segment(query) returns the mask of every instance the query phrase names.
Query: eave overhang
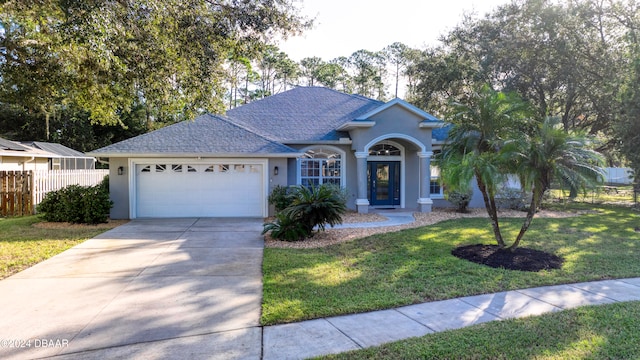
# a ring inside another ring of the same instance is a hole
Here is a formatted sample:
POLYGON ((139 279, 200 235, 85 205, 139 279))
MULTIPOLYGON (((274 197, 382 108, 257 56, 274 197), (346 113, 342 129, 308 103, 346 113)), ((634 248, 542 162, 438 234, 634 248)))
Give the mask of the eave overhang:
POLYGON ((376 125, 376 121, 366 120, 353 120, 355 121, 350 121, 336 128, 337 131, 347 131, 358 128, 370 128, 376 125))
POLYGON ((436 128, 440 128, 446 125, 446 123, 439 121, 428 120, 424 120, 419 123, 419 128, 432 128, 430 129, 436 128))

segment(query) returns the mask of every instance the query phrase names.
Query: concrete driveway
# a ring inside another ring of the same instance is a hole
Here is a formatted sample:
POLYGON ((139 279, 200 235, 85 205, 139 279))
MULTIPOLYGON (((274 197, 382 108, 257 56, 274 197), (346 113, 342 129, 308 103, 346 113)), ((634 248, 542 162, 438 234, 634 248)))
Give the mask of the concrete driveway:
POLYGON ((54 356, 65 359, 144 358, 181 359, 189 358, 226 359, 259 359, 261 355, 261 329, 259 325, 262 290, 262 219, 170 219, 136 220, 102 234, 50 259, 0 282, 0 359, 27 359, 54 356))

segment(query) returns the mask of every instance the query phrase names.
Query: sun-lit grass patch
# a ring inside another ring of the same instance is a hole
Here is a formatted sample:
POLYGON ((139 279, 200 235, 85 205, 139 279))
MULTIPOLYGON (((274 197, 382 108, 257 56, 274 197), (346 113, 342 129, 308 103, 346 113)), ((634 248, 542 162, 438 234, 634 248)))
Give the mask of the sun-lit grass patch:
POLYGON ((0 218, 0 280, 36 264, 70 248, 106 230, 106 227, 88 226, 57 226, 53 228, 41 227, 35 225, 43 221, 37 216, 29 216, 14 218, 0 218))
POLYGON ((291 273, 308 279, 308 281, 325 286, 338 286, 343 283, 352 280, 360 275, 360 269, 350 267, 348 263, 339 260, 328 263, 318 264, 309 268, 298 269, 294 272, 291 273))
MULTIPOLYGON (((580 216, 564 218, 535 218, 521 246, 553 253, 563 257, 565 263, 561 269, 534 273, 491 268, 459 259, 450 254, 456 246, 480 243, 495 244, 490 223, 484 218, 468 218, 453 220, 429 226, 373 236, 320 249, 265 249, 263 271, 264 277, 263 324, 271 324, 395 307, 414 303, 531 287, 614 278, 640 277, 640 233, 631 230, 635 224, 640 227, 640 213, 623 207, 577 204, 571 210, 584 212, 580 216), (295 314, 273 312, 272 307, 292 301, 300 305, 295 314)), ((501 224, 505 239, 515 239, 523 219, 504 219, 501 224)))
MULTIPOLYGON (((633 201, 633 185, 620 185, 618 186, 611 186, 603 187, 593 190, 587 191, 586 193, 580 192, 574 200, 575 201, 586 203, 626 203, 631 204, 633 201)), ((570 196, 570 191, 561 189, 553 189, 549 191, 549 197, 554 200, 567 201, 570 196)))

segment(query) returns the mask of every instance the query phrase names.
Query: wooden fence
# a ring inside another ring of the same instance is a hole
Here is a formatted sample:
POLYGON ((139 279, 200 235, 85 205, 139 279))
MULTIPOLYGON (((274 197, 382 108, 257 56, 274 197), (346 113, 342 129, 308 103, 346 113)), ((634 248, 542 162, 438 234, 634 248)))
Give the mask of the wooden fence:
POLYGON ((40 203, 44 197, 48 192, 55 191, 70 185, 93 186, 101 182, 108 173, 108 170, 46 170, 42 171, 0 171, 0 215, 5 216, 20 216, 34 213, 36 205, 40 203))
POLYGON ((34 210, 33 197, 33 174, 30 170, 25 172, 19 171, 0 171, 0 216, 19 216, 32 214, 34 210))

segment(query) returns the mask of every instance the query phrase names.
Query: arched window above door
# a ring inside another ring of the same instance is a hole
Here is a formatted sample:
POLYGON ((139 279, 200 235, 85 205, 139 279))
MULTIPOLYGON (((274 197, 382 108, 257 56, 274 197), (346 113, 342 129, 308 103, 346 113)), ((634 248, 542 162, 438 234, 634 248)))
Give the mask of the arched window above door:
POLYGON ((389 143, 383 142, 372 146, 369 150, 369 156, 401 156, 403 152, 399 148, 389 143))

